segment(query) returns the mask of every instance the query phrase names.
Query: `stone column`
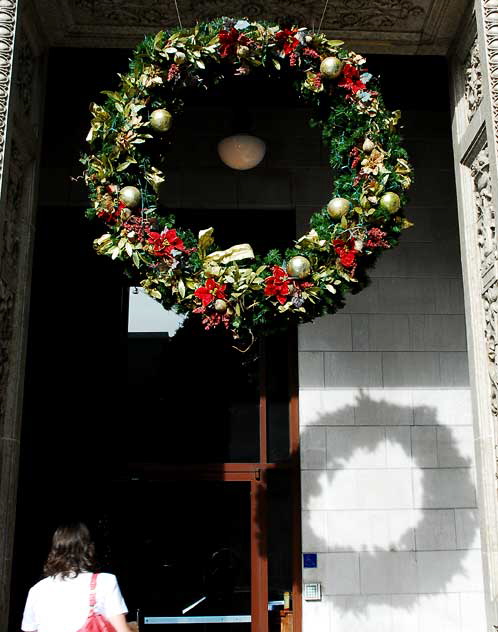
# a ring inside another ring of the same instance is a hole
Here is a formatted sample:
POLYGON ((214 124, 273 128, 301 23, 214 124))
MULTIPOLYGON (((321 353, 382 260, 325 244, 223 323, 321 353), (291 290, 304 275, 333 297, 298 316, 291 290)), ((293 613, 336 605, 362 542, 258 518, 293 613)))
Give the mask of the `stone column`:
POLYGON ((44 75, 44 43, 39 36, 29 2, 22 3, 22 14, 17 0, 0 0, 0 7, 0 535, 0 631, 7 630, 10 592, 10 580, 15 521, 25 356, 28 322, 28 311, 34 212, 41 115, 41 97, 44 75))
POLYGON ((498 197, 497 149, 498 129, 498 2, 494 0, 475 0, 457 36, 451 62, 454 115, 453 120, 453 140, 458 199, 462 264, 464 280, 470 373, 473 396, 473 407, 476 449, 476 476, 479 501, 487 615, 489 625, 498 625, 498 498, 497 494, 498 392, 498 255, 496 227, 496 212, 498 197))

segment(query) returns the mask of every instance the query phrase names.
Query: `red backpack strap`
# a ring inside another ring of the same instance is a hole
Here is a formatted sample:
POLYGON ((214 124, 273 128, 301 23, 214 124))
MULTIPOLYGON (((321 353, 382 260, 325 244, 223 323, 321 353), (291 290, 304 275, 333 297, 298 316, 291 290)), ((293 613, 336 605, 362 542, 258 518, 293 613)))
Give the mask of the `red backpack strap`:
POLYGON ((96 603, 96 590, 97 578, 98 574, 93 572, 90 584, 90 609, 94 610, 96 603))

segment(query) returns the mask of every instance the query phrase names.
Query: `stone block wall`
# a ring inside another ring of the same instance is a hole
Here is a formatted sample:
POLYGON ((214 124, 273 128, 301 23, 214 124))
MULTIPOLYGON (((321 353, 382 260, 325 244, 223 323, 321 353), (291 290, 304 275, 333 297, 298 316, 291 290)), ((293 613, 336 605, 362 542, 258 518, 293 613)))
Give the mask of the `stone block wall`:
POLYGON ((448 123, 441 113, 405 114, 407 143, 417 178, 408 213, 416 227, 405 233, 401 246, 385 254, 372 273, 372 284, 358 295, 349 297, 344 311, 299 328, 299 347, 303 552, 318 552, 318 569, 304 569, 304 581, 321 581, 323 594, 322 602, 304 602, 304 632, 348 632, 485 631, 479 525, 474 478, 474 453, 457 218, 448 123))

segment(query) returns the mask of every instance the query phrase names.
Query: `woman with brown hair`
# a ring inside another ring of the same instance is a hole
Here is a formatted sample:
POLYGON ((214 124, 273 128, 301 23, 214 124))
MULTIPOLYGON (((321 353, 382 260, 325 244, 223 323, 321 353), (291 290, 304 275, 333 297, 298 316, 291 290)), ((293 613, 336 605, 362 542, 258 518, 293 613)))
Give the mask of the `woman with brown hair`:
MULTIPOLYGON (((21 627, 24 632, 77 632, 84 625, 89 613, 91 584, 94 573, 94 547, 88 528, 82 522, 60 526, 53 535, 52 547, 44 567, 45 578, 30 588, 25 608, 21 627)), ((108 573, 98 573, 95 591, 96 597, 95 612, 103 615, 114 627, 117 632, 131 632, 126 620, 127 608, 122 596, 115 576, 108 573)))

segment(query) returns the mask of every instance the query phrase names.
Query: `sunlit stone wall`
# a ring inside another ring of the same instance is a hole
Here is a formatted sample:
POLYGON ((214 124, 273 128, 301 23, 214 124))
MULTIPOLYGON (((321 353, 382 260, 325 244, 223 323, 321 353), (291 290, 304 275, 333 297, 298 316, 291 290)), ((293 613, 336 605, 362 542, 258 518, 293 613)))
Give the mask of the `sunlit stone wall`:
POLYGON ((441 113, 418 113, 416 117, 406 114, 406 135, 417 178, 408 212, 416 227, 405 233, 401 246, 384 256, 372 274, 372 284, 360 294, 350 297, 343 312, 300 328, 299 342, 303 552, 317 552, 318 568, 303 570, 304 581, 321 581, 323 597, 319 602, 304 602, 304 632, 437 631, 477 632, 485 630, 479 528, 474 479, 473 439, 456 208, 449 123, 441 113))

